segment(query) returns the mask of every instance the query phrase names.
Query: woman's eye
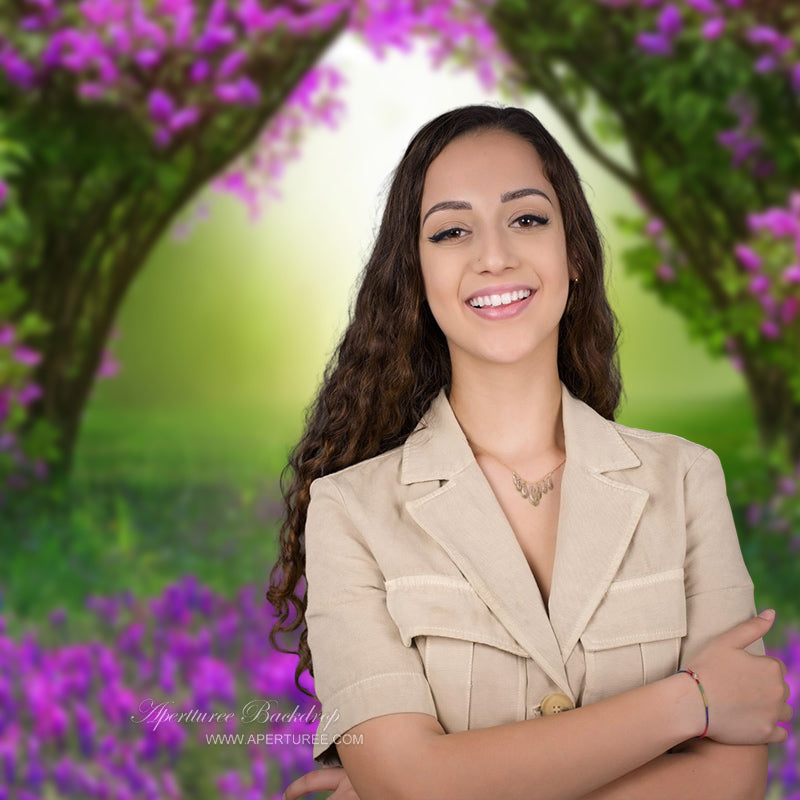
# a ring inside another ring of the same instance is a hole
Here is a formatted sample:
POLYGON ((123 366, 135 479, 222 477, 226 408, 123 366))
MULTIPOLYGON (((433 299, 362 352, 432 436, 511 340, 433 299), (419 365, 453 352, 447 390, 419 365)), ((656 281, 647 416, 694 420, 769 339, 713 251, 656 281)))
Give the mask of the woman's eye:
POLYGON ((462 228, 454 227, 440 232, 429 237, 429 241, 436 243, 437 242, 448 239, 459 239, 465 232, 462 228))
POLYGON ((530 214, 525 214, 518 217, 514 220, 514 224, 519 223, 519 227, 534 227, 538 225, 544 225, 550 222, 548 218, 540 215, 530 214))

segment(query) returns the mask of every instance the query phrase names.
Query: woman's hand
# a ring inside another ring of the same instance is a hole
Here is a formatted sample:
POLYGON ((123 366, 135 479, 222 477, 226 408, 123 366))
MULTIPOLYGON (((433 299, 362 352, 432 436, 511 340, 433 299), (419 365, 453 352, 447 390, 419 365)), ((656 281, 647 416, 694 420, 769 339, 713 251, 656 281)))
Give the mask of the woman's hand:
MULTIPOLYGON (((785 679, 786 667, 778 658, 750 654, 743 649, 767 633, 774 620, 774 611, 770 617, 754 617, 715 637, 690 663, 689 667, 697 672, 705 690, 709 708, 709 726, 707 737, 722 743, 750 745, 784 742, 789 733, 776 722, 791 720, 793 711, 787 702, 790 691, 785 679)), ((695 686, 698 708, 702 710, 702 696, 695 686)))
POLYGON ((338 767, 325 767, 309 772, 296 779, 285 790, 281 800, 296 800, 301 797, 315 792, 334 791, 328 800, 359 800, 358 796, 352 786, 344 768, 338 767))

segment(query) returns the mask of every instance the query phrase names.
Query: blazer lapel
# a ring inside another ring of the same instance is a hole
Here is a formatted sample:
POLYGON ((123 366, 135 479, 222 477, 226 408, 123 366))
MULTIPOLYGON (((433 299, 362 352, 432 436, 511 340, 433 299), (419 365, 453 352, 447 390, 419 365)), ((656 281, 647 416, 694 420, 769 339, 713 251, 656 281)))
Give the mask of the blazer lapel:
POLYGON ((562 479, 559 520, 553 576, 549 602, 550 621, 559 642, 563 660, 567 660, 618 570, 649 497, 647 490, 606 474, 639 466, 641 462, 610 422, 573 396, 562 383, 562 411, 567 459, 562 479))
POLYGON ((563 692, 571 694, 564 665, 616 572, 649 495, 645 490, 609 478, 604 472, 636 466, 641 462, 617 433, 613 425, 570 394, 562 382, 562 410, 567 458, 563 478, 554 570, 549 603, 549 617, 531 569, 500 505, 476 460, 442 389, 404 445, 400 480, 403 484, 438 480, 432 491, 405 504, 410 515, 447 553, 492 612, 528 654, 563 692))

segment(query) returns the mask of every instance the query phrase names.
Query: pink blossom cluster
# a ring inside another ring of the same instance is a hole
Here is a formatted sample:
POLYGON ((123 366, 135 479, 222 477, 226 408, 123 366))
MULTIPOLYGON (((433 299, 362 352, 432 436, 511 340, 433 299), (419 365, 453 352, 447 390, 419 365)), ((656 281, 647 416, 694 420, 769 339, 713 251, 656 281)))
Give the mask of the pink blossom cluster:
POLYGON ((739 244, 735 249, 736 258, 748 277, 747 290, 759 304, 765 316, 760 326, 761 334, 768 339, 777 339, 794 323, 800 313, 800 192, 793 192, 786 208, 770 208, 760 213, 753 213, 748 216, 748 226, 754 237, 753 241, 739 244), (788 265, 778 271, 774 264, 788 265))
POLYGON ((774 162, 763 154, 764 148, 764 142, 757 130, 756 112, 753 101, 747 95, 740 93, 729 99, 728 107, 737 118, 737 124, 732 128, 718 133, 717 141, 730 152, 733 166, 737 168, 746 167, 757 178, 765 178, 774 172, 774 162))
POLYGON ((446 60, 454 58, 468 64, 478 77, 484 87, 489 90, 506 81, 512 69, 512 61, 502 48, 494 31, 486 20, 486 13, 494 0, 443 0, 433 3, 420 3, 415 0, 363 0, 355 5, 349 29, 361 35, 366 43, 378 58, 383 58, 388 49, 395 48, 405 52, 410 51, 417 36, 425 38, 431 42, 429 53, 435 68, 446 60))
POLYGON ((283 4, 265 9, 259 0, 214 0, 210 4, 191 0, 85 0, 68 10, 54 0, 25 0, 31 11, 21 22, 21 30, 28 33, 25 49, 0 39, 0 66, 12 82, 28 92, 45 87, 55 71, 66 71, 75 77, 78 95, 88 100, 104 100, 147 115, 159 147, 167 147, 177 134, 214 114, 220 107, 231 104, 250 105, 259 103, 261 91, 250 73, 252 57, 270 46, 277 30, 300 36, 326 29, 348 9, 346 2, 283 4), (27 54, 38 43, 37 56, 27 54))
MULTIPOLYGON (((259 146, 238 157, 223 174, 211 181, 212 189, 237 196, 248 208, 251 223, 259 218, 268 199, 281 197, 277 185, 285 170, 287 163, 300 157, 300 148, 305 132, 313 126, 321 124, 335 129, 346 107, 337 92, 344 81, 339 71, 329 65, 320 64, 307 72, 295 88, 282 109, 273 117, 260 137, 259 146)), ((199 222, 207 218, 209 211, 206 202, 200 201, 173 230, 173 238, 186 239, 199 222)))
POLYGON ((296 689, 293 676, 298 657, 274 651, 267 640, 274 613, 253 586, 243 587, 232 600, 225 599, 188 575, 151 600, 136 600, 130 592, 111 597, 90 597, 86 604, 97 620, 98 638, 92 641, 73 641, 68 615, 62 610, 53 611, 45 637, 56 643, 44 644, 33 633, 16 640, 6 633, 0 616, 0 796, 5 800, 26 800, 34 797, 117 800, 174 800, 194 796, 183 793, 176 768, 179 761, 188 766, 215 759, 220 767, 210 774, 217 786, 205 788, 224 800, 261 800, 280 797, 281 788, 314 766, 309 735, 315 733, 314 715, 320 712, 319 704, 296 689), (246 770, 229 768, 246 760, 246 770))
MULTIPOLYGON (((445 0, 439 3, 419 3, 414 0, 306 0, 300 3, 264 4, 263 0, 214 0, 210 4, 192 0, 85 0, 69 11, 55 0, 22 0, 31 8, 20 24, 19 43, 0 39, 0 67, 14 84, 28 92, 43 88, 56 70, 70 72, 76 80, 78 94, 88 102, 102 100, 131 110, 152 128, 156 144, 163 148, 226 105, 258 104, 261 90, 249 72, 254 60, 281 31, 298 36, 327 29, 342 18, 379 58, 390 48, 409 50, 415 37, 432 38, 430 54, 436 66, 447 57, 461 60, 474 69, 485 86, 494 86, 504 78, 511 64, 481 12, 492 0, 445 0)), ((275 116, 254 150, 259 151, 238 161, 213 187, 237 194, 256 215, 258 190, 269 196, 286 160, 296 157, 303 130, 319 124, 333 126, 343 107, 335 93, 342 80, 329 65, 313 69, 290 96, 282 111, 275 116), (258 176, 244 176, 255 167, 258 176)), ((184 237, 190 222, 175 232, 184 237)))
POLYGON ((640 32, 637 36, 637 45, 644 51, 653 55, 666 56, 672 55, 676 38, 685 30, 698 31, 703 38, 710 41, 718 39, 730 30, 741 31, 753 50, 755 71, 761 73, 781 70, 787 74, 795 91, 800 92, 800 43, 771 26, 766 24, 745 22, 741 12, 745 5, 744 0, 684 0, 680 3, 661 0, 597 0, 605 5, 618 8, 635 5, 656 9, 655 30, 640 32))
POLYGON ((0 480, 5 482, 5 488, 0 481, 0 498, 1 500, 4 488, 16 490, 30 486, 31 479, 42 480, 48 475, 47 464, 42 460, 32 460, 26 455, 16 428, 30 405, 42 395, 41 387, 31 379, 31 373, 41 360, 40 353, 19 339, 16 328, 10 323, 0 321, 0 367, 5 379, 0 387, 0 456, 7 464, 0 472, 0 480))
POLYGON ((677 275, 675 265, 682 265, 685 260, 683 256, 675 247, 666 232, 665 226, 662 220, 656 217, 652 217, 647 221, 645 232, 652 240, 660 255, 660 262, 656 270, 656 274, 663 283, 670 283, 674 281, 677 275))

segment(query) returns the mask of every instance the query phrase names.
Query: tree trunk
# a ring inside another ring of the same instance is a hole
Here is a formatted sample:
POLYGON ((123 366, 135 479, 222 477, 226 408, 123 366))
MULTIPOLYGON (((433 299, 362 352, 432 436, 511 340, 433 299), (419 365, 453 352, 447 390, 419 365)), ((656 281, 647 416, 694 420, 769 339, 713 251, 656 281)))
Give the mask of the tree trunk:
POLYGON ((41 141, 25 141, 36 158, 20 182, 23 189, 22 204, 33 228, 31 250, 15 271, 27 298, 19 316, 33 312, 48 323, 51 329, 39 346, 43 356, 32 377, 44 392, 29 408, 26 431, 43 418, 56 427, 59 437, 59 461, 50 467, 54 479, 69 474, 82 419, 110 332, 126 292, 161 236, 193 195, 253 143, 299 81, 343 27, 344 19, 331 29, 308 38, 288 40, 248 72, 262 90, 262 102, 256 107, 231 107, 217 113, 173 142, 165 152, 157 151, 145 132, 118 109, 81 104, 70 94, 47 97, 30 110, 24 130, 39 130, 41 141), (53 147, 54 131, 60 146, 53 147))

